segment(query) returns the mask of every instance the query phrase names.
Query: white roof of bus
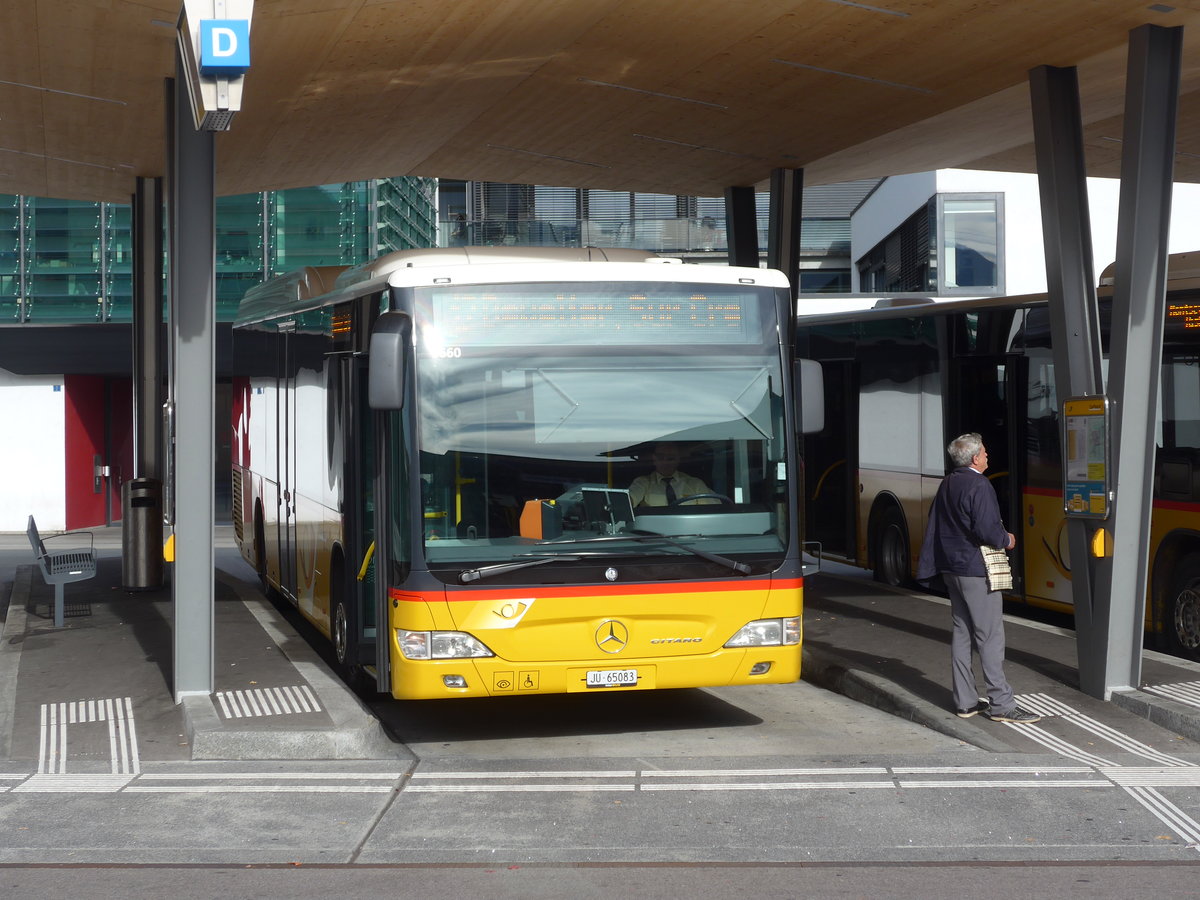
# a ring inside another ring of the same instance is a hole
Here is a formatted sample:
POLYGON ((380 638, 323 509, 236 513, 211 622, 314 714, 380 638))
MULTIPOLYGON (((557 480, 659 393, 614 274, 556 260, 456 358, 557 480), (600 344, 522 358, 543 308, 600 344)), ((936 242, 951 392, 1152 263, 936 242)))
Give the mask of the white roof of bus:
POLYGON ((514 262, 452 263, 406 267, 392 271, 387 277, 387 284, 396 287, 428 285, 436 283, 471 284, 524 282, 673 282, 720 285, 750 284, 781 288, 789 288, 788 278, 776 270, 682 263, 676 260, 658 258, 639 262, 560 262, 532 261, 517 265, 521 271, 514 272, 514 262))
POLYGON ((330 302, 381 290, 388 286, 404 287, 445 283, 462 285, 491 283, 589 281, 666 282, 720 285, 754 285, 788 289, 788 280, 779 270, 685 263, 676 258, 660 257, 649 251, 613 248, 462 247, 399 251, 357 267, 309 267, 277 277, 248 291, 240 304, 235 324, 240 326, 317 308, 330 302))
POLYGON ((725 266, 686 264, 678 259, 658 256, 650 251, 626 248, 572 247, 518 247, 517 246, 435 248, 398 251, 344 272, 337 278, 336 289, 343 289, 375 282, 398 286, 429 284, 446 279, 458 284, 523 281, 604 280, 687 281, 722 284, 753 283, 781 287, 789 286, 785 276, 776 270, 744 269, 725 266), (519 278, 514 278, 512 266, 526 267, 519 278))

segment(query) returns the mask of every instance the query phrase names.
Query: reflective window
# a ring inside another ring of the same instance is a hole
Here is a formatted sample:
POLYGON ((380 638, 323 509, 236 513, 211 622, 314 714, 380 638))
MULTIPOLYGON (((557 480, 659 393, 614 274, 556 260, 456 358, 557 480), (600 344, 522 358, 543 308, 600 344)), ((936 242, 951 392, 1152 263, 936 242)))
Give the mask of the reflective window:
POLYGON ((0 324, 8 324, 20 318, 21 281, 20 234, 20 197, 13 195, 0 195, 0 324))
POLYGON ((132 322, 132 284, 133 256, 131 222, 132 211, 130 206, 119 204, 104 204, 104 266, 105 286, 104 290, 106 321, 132 322))
POLYGON ((939 265, 940 279, 939 290, 946 293, 962 292, 999 293, 1003 291, 1000 237, 1000 210, 1003 195, 989 194, 985 195, 939 195, 941 236, 939 265))
POLYGON ((473 565, 551 556, 571 565, 521 568, 521 579, 560 581, 603 577, 578 559, 639 560, 652 580, 716 575, 722 566, 703 554, 720 553, 769 572, 781 562, 787 534, 787 481, 780 354, 773 342, 773 294, 752 289, 714 288, 703 297, 691 286, 604 286, 614 293, 602 303, 593 286, 523 285, 507 300, 511 286, 488 286, 490 305, 521 321, 480 330, 470 308, 429 296, 417 303, 419 442, 426 558, 451 583, 473 565), (705 301, 745 323, 710 325, 691 305, 705 301), (674 506, 654 472, 665 475, 656 456, 672 456, 674 506), (656 306, 639 324, 630 322, 628 305, 656 306), (585 294, 589 310, 564 306, 564 297, 585 294))
POLYGON ((269 196, 269 225, 273 244, 271 248, 271 277, 305 266, 349 265, 364 261, 372 256, 368 202, 368 182, 354 182, 344 184, 278 191, 269 196))
POLYGON ((101 204, 42 198, 27 198, 25 206, 25 227, 29 240, 27 292, 28 296, 26 316, 28 320, 43 323, 55 321, 97 321, 101 315, 101 204))

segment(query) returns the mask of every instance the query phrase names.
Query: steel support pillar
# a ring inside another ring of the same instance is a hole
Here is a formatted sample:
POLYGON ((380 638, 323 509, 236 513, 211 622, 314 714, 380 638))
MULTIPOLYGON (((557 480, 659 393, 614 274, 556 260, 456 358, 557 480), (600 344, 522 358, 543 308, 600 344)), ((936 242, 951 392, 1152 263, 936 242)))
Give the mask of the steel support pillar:
POLYGON ((759 253, 755 199, 755 192, 753 186, 730 186, 725 189, 725 206, 729 265, 759 268, 759 253))
POLYGON ((1182 53, 1182 29, 1145 25, 1130 32, 1110 349, 1109 393, 1113 406, 1112 456, 1115 466, 1115 494, 1111 518, 1114 545, 1123 551, 1112 558, 1112 580, 1098 586, 1097 601, 1111 608, 1112 628, 1107 648, 1108 690, 1140 685, 1145 612, 1157 408, 1159 396, 1175 142, 1182 53))
POLYGON ((162 298, 163 252, 162 178, 138 177, 132 201, 133 295, 132 358, 133 457, 134 477, 122 484, 122 586, 127 590, 147 590, 160 588, 163 583, 161 481, 161 424, 162 298))
MULTIPOLYGON (((1030 71, 1031 102, 1041 205, 1057 401, 1073 396, 1096 395, 1103 393, 1102 352, 1096 293, 1077 74, 1075 69, 1042 66, 1030 71)), ((1078 518, 1067 522, 1071 578, 1081 690, 1102 698, 1106 681, 1104 668, 1108 638, 1108 611, 1095 608, 1095 584, 1107 576, 1110 560, 1096 560, 1090 553, 1091 539, 1097 525, 1078 518)))
POLYGON ((799 261, 801 234, 803 169, 774 169, 771 175, 768 238, 768 267, 778 269, 786 275, 791 284, 793 298, 799 294, 799 261))
POLYGON ((161 480, 162 363, 163 253, 163 187, 161 178, 138 177, 132 201, 133 287, 133 370, 134 476, 161 480))
POLYGON ((169 401, 173 426, 169 441, 171 515, 174 523, 175 555, 173 586, 174 612, 174 692, 177 703, 187 695, 212 694, 214 681, 214 452, 215 349, 215 133, 195 129, 182 63, 177 49, 170 135, 169 186, 170 232, 170 287, 168 319, 170 332, 169 401))

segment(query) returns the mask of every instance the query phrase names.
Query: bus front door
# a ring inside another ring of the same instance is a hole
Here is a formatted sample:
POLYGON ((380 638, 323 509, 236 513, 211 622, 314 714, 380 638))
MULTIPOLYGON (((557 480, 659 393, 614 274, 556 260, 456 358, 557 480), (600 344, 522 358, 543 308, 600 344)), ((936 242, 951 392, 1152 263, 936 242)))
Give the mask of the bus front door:
POLYGON ((278 390, 280 432, 279 453, 280 497, 279 522, 280 588, 288 596, 295 600, 297 583, 296 536, 296 470, 297 448, 296 391, 297 365, 295 323, 290 321, 279 324, 280 330, 284 332, 283 366, 278 390))
POLYGON ((803 454, 806 539, 821 543, 823 552, 851 559, 855 556, 857 504, 858 419, 859 415, 856 362, 847 361, 822 361, 824 389, 825 426, 821 432, 803 436, 803 454))

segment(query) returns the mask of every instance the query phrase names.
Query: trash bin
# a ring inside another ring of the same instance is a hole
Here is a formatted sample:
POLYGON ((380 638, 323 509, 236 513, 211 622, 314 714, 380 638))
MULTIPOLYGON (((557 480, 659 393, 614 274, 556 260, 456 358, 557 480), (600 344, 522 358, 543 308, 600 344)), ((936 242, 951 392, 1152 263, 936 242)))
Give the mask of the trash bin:
POLYGON ((122 484, 122 583, 125 590, 155 590, 163 585, 162 518, 162 486, 159 480, 147 478, 136 478, 122 484))

